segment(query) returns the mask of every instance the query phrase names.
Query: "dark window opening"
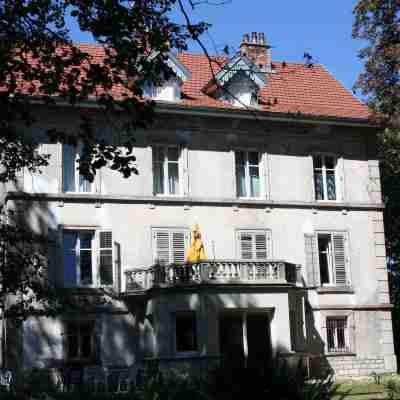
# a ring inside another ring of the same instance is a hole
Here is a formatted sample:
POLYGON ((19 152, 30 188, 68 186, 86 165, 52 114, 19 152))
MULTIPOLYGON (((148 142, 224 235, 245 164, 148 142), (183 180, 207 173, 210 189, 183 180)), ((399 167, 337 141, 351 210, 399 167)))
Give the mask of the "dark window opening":
POLYGON ((176 339, 176 352, 190 352, 197 351, 197 343, 196 322, 196 318, 195 313, 184 313, 176 315, 175 323, 176 339))

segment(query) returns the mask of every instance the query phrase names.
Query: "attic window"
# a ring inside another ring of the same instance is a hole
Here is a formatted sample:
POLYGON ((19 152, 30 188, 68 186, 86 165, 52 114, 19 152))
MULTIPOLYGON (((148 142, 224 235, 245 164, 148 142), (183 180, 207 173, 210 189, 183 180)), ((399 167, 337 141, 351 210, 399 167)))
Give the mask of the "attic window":
POLYGON ((258 106, 259 89, 248 77, 243 74, 239 74, 231 80, 225 87, 220 89, 220 94, 219 99, 237 107, 246 107, 250 106, 253 107, 258 106))
POLYGON ((154 100, 165 101, 170 101, 172 102, 181 100, 181 88, 182 82, 177 78, 172 78, 160 85, 158 85, 147 83, 144 86, 143 91, 144 97, 154 100))

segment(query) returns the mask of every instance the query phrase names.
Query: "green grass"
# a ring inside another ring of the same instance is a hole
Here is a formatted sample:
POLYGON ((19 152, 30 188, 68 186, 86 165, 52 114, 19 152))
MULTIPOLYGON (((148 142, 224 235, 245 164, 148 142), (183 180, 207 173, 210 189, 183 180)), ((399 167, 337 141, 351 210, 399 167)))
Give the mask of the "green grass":
MULTIPOLYGON (((378 385, 373 378, 366 380, 354 380, 344 381, 338 382, 335 391, 334 395, 332 396, 332 400, 362 400, 385 399, 389 399, 388 392, 385 387, 385 384, 390 380, 395 380, 399 386, 400 382, 400 376, 389 377, 388 376, 382 377, 381 381, 378 385)), ((400 399, 399 394, 393 398, 396 399, 400 399)))

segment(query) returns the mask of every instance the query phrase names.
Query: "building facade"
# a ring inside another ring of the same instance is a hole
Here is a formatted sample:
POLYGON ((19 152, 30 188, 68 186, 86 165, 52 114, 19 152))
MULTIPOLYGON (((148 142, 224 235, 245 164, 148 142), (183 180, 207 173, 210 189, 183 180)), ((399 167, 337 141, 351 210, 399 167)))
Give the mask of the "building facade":
MULTIPOLYGON (((63 315, 56 318, 31 318, 24 322, 20 353, 23 367, 59 368, 69 365, 87 372, 90 368, 135 371, 147 360, 158 360, 161 364, 203 369, 222 360, 233 365, 261 365, 273 352, 285 357, 305 357, 312 363, 317 360, 340 376, 359 376, 396 371, 386 264, 379 168, 376 153, 376 128, 368 121, 368 110, 319 65, 274 63, 263 35, 245 36, 239 53, 219 66, 219 72, 212 77, 205 55, 185 54, 170 57, 170 66, 177 76, 162 87, 150 87, 144 92, 158 100, 155 124, 137 135, 136 155, 139 175, 127 179, 104 167, 91 184, 80 176, 75 166, 80 148, 48 142, 43 131, 54 122, 70 132, 79 121, 73 109, 61 105, 53 107, 38 106, 40 125, 33 134, 41 141, 40 150, 51 155, 49 166, 37 175, 23 173, 14 188, 6 188, 7 207, 23 211, 33 229, 48 236, 49 276, 54 285, 73 292, 83 311, 78 315, 63 315), (207 259, 191 264, 185 264, 194 224, 199 224, 207 259)), ((99 136, 112 134, 99 111, 88 107, 87 112, 97 116, 99 136)))

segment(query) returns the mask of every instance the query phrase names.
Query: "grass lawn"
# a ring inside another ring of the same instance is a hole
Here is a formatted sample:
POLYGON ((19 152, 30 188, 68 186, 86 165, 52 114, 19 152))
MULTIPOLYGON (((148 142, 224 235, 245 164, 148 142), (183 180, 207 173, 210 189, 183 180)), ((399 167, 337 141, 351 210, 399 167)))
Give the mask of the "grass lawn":
POLYGON ((383 377, 378 385, 374 380, 375 379, 341 381, 336 384, 336 389, 334 395, 332 396, 332 400, 338 400, 342 399, 353 400, 361 400, 384 399, 400 399, 400 376, 393 377, 383 377), (387 387, 389 381, 395 382, 396 389, 393 397, 391 397, 387 387))

